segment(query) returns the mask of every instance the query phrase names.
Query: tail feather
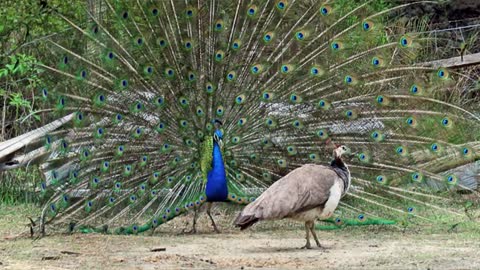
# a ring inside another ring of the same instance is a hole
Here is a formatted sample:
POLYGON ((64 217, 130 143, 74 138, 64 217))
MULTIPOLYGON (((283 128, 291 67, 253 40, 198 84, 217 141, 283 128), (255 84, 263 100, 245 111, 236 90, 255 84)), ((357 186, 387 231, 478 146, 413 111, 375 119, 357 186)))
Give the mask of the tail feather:
POLYGON ((256 215, 243 215, 241 212, 238 217, 236 219, 234 223, 236 227, 240 227, 240 230, 244 230, 250 227, 256 223, 261 219, 258 218, 254 216, 256 215))

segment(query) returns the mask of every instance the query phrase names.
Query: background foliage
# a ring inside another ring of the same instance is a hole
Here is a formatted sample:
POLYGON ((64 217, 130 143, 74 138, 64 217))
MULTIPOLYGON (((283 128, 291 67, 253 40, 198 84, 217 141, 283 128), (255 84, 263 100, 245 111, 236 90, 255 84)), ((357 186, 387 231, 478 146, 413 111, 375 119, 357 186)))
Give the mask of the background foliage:
MULTIPOLYGON (((49 120, 42 117, 36 109, 36 90, 42 83, 39 75, 44 71, 33 64, 43 57, 43 53, 49 49, 41 41, 64 31, 68 31, 68 25, 59 17, 52 13, 51 9, 66 16, 86 17, 86 8, 91 1, 74 1, 52 0, 45 1, 21 0, 3 0, 0 10, 0 58, 0 142, 22 134, 26 131, 42 125, 49 120)), ((32 167, 25 169, 19 169, 15 171, 0 173, 0 203, 29 202, 34 200, 33 192, 40 180, 40 175, 37 168, 32 167)))

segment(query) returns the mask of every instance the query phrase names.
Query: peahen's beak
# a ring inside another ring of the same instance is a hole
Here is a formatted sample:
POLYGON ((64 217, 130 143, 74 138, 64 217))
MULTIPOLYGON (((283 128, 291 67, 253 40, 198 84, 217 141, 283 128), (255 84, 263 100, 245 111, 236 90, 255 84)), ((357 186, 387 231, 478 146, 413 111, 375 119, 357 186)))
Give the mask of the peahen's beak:
POLYGON ((346 153, 345 157, 349 159, 347 160, 352 160, 354 158, 358 155, 358 152, 356 152, 348 151, 350 152, 346 153))

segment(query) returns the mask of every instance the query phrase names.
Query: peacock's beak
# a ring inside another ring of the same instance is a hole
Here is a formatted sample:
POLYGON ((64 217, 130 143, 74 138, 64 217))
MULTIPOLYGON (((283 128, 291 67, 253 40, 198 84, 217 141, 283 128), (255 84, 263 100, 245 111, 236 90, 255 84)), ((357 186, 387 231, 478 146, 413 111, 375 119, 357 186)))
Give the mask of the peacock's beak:
POLYGON ((224 144, 223 145, 223 140, 222 139, 218 139, 218 141, 217 142, 220 147, 221 150, 223 150, 224 144))

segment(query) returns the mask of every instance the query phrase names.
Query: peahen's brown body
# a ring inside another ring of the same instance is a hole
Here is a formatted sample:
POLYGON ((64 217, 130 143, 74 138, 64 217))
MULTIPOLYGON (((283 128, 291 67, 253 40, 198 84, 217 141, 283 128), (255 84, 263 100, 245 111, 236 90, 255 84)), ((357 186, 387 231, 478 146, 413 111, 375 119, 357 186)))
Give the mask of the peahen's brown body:
POLYGON ((306 231, 306 244, 304 248, 311 248, 309 233, 311 232, 315 240, 318 247, 320 247, 320 243, 316 235, 314 228, 314 222, 318 219, 326 219, 332 216, 339 203, 341 198, 345 195, 349 188, 351 183, 351 177, 347 165, 343 162, 342 157, 349 150, 344 146, 338 146, 334 151, 334 159, 330 166, 311 164, 307 164, 294 170, 276 182, 271 186, 251 204, 247 205, 236 219, 235 224, 243 230, 262 220, 275 220, 288 218, 304 222, 306 231))

